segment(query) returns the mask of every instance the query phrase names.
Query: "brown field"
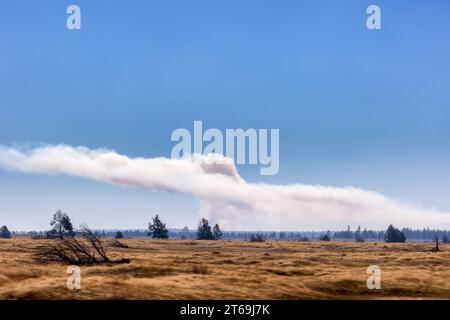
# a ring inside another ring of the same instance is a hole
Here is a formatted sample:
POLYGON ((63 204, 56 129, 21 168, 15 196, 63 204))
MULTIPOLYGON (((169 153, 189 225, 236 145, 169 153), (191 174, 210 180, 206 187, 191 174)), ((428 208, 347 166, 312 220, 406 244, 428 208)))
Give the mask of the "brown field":
MULTIPOLYGON (((107 247, 110 255, 115 258, 130 258, 132 263, 82 267, 82 289, 73 291, 66 287, 66 264, 40 264, 33 261, 32 256, 36 246, 51 240, 33 240, 26 238, 9 239, 0 241, 0 299, 450 299, 450 245, 441 245, 442 252, 432 253, 433 244, 390 244, 369 242, 359 243, 272 241, 261 243, 253 243, 238 241, 211 241, 126 239, 121 241, 129 245, 127 249, 107 247), (368 290, 366 286, 366 270, 369 265, 379 265, 382 272, 381 290, 368 290)), ((112 240, 105 239, 106 245, 112 240)))

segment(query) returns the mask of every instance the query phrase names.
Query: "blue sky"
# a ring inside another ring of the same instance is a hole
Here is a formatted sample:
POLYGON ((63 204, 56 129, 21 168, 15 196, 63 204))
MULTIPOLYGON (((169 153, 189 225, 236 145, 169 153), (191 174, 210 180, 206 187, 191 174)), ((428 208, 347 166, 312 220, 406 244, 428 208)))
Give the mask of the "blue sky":
MULTIPOLYGON (((170 156, 171 147, 170 134, 176 128, 192 128, 194 120, 202 120, 205 127, 224 128, 280 128, 280 170, 278 175, 262 178, 257 167, 239 166, 239 172, 249 181, 275 183, 297 183, 343 186, 350 185, 376 191, 406 201, 450 212, 450 142, 450 58, 450 4, 446 1, 284 1, 0 1, 0 145, 68 144, 110 148, 129 156, 170 156), (378 4, 382 11, 382 30, 370 31, 366 28, 366 9, 369 4, 378 4), (66 28, 66 7, 71 4, 80 5, 82 13, 82 30, 71 31, 66 28)), ((19 174, 0 171, 0 224, 8 224, 14 229, 47 228, 51 213, 60 208, 71 214, 76 223, 87 222, 94 227, 116 228, 127 227, 145 228, 151 215, 159 212, 172 227, 195 226, 198 219, 198 203, 189 197, 125 188, 73 178, 19 174)))

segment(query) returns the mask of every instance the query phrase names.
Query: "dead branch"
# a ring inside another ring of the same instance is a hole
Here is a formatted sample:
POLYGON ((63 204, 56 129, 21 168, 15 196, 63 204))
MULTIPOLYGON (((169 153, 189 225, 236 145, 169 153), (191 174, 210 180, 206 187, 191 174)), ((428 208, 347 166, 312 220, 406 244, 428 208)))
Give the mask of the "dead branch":
POLYGON ((90 229, 85 226, 83 226, 79 234, 82 238, 78 239, 76 237, 60 239, 56 239, 51 242, 37 248, 34 258, 37 261, 43 263, 49 263, 56 262, 74 265, 86 265, 108 263, 129 263, 130 259, 123 259, 116 261, 112 261, 109 257, 107 252, 102 242, 90 229))

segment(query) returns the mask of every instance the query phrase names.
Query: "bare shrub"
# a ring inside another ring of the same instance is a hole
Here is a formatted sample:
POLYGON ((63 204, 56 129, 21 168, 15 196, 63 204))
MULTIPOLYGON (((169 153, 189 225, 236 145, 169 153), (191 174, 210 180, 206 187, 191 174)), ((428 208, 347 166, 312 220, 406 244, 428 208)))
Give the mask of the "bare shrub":
POLYGON ((263 235, 259 234, 251 234, 250 238, 250 242, 264 242, 265 240, 263 235))
POLYGON ((321 235, 319 238, 320 241, 331 241, 331 239, 329 235, 327 234, 323 234, 325 235, 321 235))
POLYGON ((113 240, 112 240, 110 244, 112 246, 110 247, 121 248, 128 248, 128 245, 119 241, 115 239, 113 240))
POLYGON ((116 261, 112 261, 108 256, 107 252, 101 240, 89 229, 85 226, 83 226, 79 233, 82 239, 72 238, 57 239, 52 242, 44 245, 37 248, 35 255, 35 260, 42 263, 47 263, 56 262, 74 265, 83 265, 107 263, 128 263, 130 259, 124 259, 116 261))
POLYGON ((439 240, 437 236, 435 238, 435 247, 431 250, 434 252, 438 252, 440 251, 439 246, 439 240))

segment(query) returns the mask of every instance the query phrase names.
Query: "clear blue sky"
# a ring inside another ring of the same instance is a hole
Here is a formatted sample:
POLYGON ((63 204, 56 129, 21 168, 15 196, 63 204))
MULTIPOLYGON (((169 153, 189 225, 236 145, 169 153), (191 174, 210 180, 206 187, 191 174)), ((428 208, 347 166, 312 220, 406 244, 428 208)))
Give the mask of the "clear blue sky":
MULTIPOLYGON (((226 128, 280 128, 280 173, 271 177, 260 177, 258 168, 246 166, 239 167, 241 175, 248 180, 275 183, 299 183, 361 187, 407 201, 450 211, 450 4, 447 0, 419 1, 265 1, 48 1, 0 1, 0 145, 68 144, 110 148, 130 156, 170 156, 172 130, 182 127, 191 129, 194 120, 203 120, 205 127, 226 128), (70 32, 66 27, 66 7, 71 4, 80 5, 82 13, 82 30, 70 32), (366 28, 366 9, 369 4, 379 4, 382 11, 382 30, 370 31, 366 28)), ((159 212, 171 227, 194 226, 198 219, 198 203, 186 196, 162 194, 143 190, 129 189, 66 177, 30 176, 0 171, 0 224, 8 224, 13 229, 47 228, 51 213, 60 208, 71 214, 76 223, 86 222, 97 228, 134 227, 144 229, 151 215, 159 212)))

